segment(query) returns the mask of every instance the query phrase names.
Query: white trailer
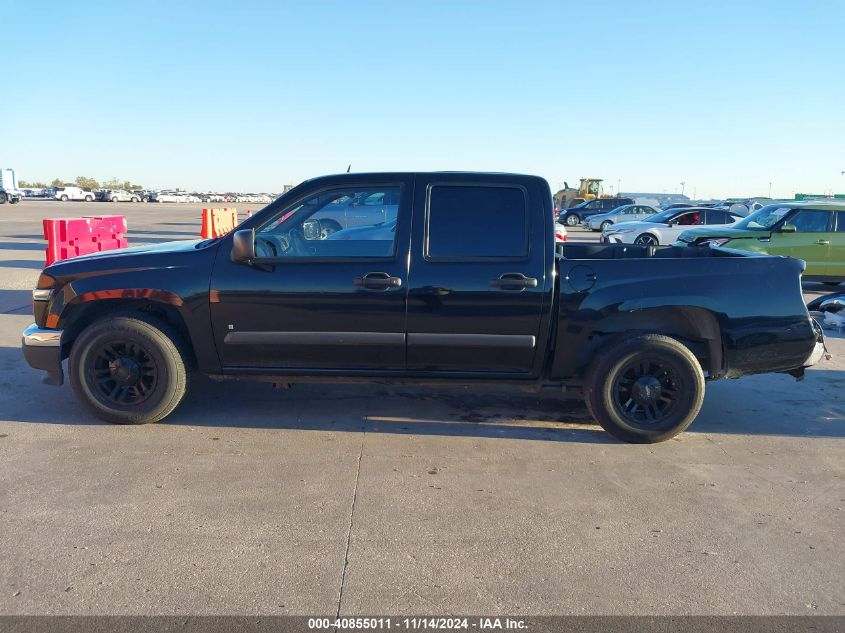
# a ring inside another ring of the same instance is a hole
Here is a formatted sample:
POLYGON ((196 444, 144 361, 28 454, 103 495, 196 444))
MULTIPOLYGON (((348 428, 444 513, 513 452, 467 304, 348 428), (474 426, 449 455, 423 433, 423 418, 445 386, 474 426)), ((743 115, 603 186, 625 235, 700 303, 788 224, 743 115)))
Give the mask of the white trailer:
POLYGON ((17 177, 13 169, 0 168, 0 204, 5 204, 7 201, 11 204, 15 204, 23 198, 24 194, 18 187, 17 177))

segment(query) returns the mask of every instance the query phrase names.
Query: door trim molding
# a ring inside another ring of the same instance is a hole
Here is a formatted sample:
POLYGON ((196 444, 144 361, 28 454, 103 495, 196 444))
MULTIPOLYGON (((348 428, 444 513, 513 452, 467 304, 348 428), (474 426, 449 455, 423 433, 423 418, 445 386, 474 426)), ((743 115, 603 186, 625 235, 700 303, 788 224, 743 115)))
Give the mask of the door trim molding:
POLYGON ((432 333, 408 333, 408 346, 437 346, 486 347, 517 348, 534 348, 536 344, 536 337, 532 335, 471 334, 467 333, 450 333, 446 334, 432 333))
POLYGON ((224 338, 224 343, 232 345, 327 345, 346 346, 369 345, 405 345, 405 333, 357 332, 298 332, 276 331, 241 331, 239 332, 228 332, 224 338))

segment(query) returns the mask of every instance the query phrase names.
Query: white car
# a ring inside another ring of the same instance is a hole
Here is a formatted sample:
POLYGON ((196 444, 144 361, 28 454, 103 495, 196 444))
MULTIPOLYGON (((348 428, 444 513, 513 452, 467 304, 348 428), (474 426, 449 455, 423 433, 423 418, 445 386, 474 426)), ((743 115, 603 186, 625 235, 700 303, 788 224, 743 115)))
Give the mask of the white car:
POLYGON ((198 197, 181 192, 168 192, 164 191, 157 194, 156 193, 154 201, 151 197, 151 201, 162 203, 182 203, 195 202, 199 204, 200 200, 198 197))
POLYGON ((661 210, 653 206, 633 204, 634 205, 623 205, 609 212, 590 216, 583 221, 583 225, 593 231, 603 231, 613 225, 628 222, 644 220, 649 217, 658 214, 661 210))
POLYGON ((651 217, 646 221, 629 222, 612 226, 603 231, 600 241, 610 243, 649 245, 664 245, 674 243, 681 233, 693 226, 706 225, 726 225, 731 224, 738 220, 740 216, 721 209, 691 207, 693 208, 677 208, 664 211, 651 217))
POLYGON ((87 190, 74 186, 68 186, 64 187, 57 187, 54 196, 55 200, 66 201, 83 201, 90 202, 95 200, 95 195, 93 191, 87 190))
POLYGON ((567 231, 564 225, 556 221, 554 226, 555 234, 555 243, 563 243, 568 241, 567 231))
POLYGON ((102 193, 100 200, 110 202, 141 202, 141 196, 136 192, 128 192, 124 190, 107 190, 102 193))

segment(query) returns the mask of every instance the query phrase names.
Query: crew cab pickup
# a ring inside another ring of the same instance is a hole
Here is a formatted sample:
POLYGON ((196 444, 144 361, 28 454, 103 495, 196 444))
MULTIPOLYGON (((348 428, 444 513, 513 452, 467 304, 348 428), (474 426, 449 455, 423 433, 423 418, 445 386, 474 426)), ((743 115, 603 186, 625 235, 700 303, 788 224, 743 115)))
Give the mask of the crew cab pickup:
POLYGON ((691 425, 701 406, 707 380, 780 371, 799 377, 824 354, 823 336, 806 311, 800 288, 802 261, 725 249, 556 243, 551 191, 545 180, 533 176, 475 173, 382 173, 327 176, 305 181, 238 226, 237 231, 215 239, 143 246, 63 260, 44 269, 33 292, 35 322, 23 332, 23 353, 31 366, 47 371, 47 383, 62 384, 65 357, 75 395, 92 414, 111 422, 134 424, 160 421, 173 411, 184 397, 191 370, 219 379, 247 377, 270 382, 339 381, 504 383, 580 391, 596 421, 617 438, 633 442, 659 442, 691 425), (377 213, 373 225, 326 233, 320 220, 335 209, 372 197, 396 202, 392 217, 377 213))

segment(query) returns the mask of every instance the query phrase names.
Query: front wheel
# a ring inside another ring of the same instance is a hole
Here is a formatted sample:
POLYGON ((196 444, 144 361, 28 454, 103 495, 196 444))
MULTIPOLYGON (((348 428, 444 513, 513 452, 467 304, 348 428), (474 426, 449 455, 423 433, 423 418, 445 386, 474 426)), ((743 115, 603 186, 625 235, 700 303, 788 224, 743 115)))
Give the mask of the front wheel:
POLYGON ((655 246, 659 245, 657 238, 650 234, 642 234, 636 238, 634 243, 638 245, 655 246))
POLYGON ((4 204, 6 203, 8 198, 6 193, 4 192, 0 192, 0 204, 4 204))
POLYGON ((77 397, 92 414, 106 421, 121 424, 140 424, 156 422, 166 417, 177 407, 185 394, 188 378, 187 354, 177 332, 167 324, 145 315, 121 314, 102 318, 85 329, 73 344, 68 365, 73 389, 77 397))
POLYGON ((17 197, 13 197, 9 198, 9 203, 15 205, 13 204, 17 204, 21 199, 17 197))
POLYGON ((704 375, 698 360, 686 346, 671 337, 647 333, 626 340, 616 339, 607 349, 599 351, 586 372, 584 387, 585 402, 593 418, 607 431, 620 440, 635 443, 652 443, 666 440, 685 430, 695 419, 702 405, 705 391, 704 375))
POLYGON ((601 223, 600 230, 604 231, 614 224, 610 221, 605 221, 601 223))
POLYGON ((575 214, 569 214, 565 219, 566 226, 573 227, 577 226, 580 222, 580 217, 575 214))

